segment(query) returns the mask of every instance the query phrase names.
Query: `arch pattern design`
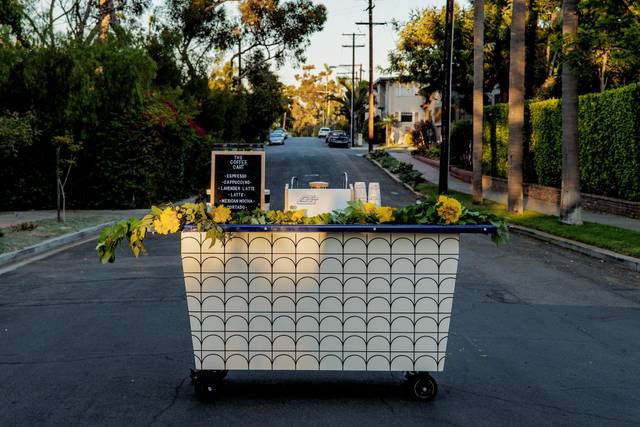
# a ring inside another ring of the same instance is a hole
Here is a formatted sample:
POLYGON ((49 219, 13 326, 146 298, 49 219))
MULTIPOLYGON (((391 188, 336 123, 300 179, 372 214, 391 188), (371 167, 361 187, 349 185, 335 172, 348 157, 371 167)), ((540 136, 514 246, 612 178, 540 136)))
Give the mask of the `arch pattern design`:
POLYGON ((196 369, 280 370, 442 371, 444 364, 459 255, 459 234, 436 234, 316 232, 270 232, 234 233, 211 247, 203 232, 183 232, 181 238, 182 261, 196 369))

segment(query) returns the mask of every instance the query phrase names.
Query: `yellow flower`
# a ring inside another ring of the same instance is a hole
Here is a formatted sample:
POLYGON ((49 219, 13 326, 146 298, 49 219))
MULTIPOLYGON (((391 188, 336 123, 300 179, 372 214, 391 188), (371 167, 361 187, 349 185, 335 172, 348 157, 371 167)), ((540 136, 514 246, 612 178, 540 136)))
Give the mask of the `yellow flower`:
POLYGON ((223 224, 227 222, 231 219, 231 210, 223 205, 220 205, 215 208, 214 208, 212 213, 213 219, 214 222, 218 224, 223 224))
POLYGON ((461 215, 462 211, 462 207, 459 201, 453 198, 451 198, 441 195, 438 199, 438 203, 437 212, 440 217, 444 220, 446 224, 455 224, 459 219, 461 215))
POLYGON ((153 223, 155 231, 161 234, 165 234, 174 233, 178 231, 180 226, 180 222, 177 215, 176 211, 172 208, 169 207, 163 210, 159 218, 155 219, 153 223))
POLYGON ((392 222, 395 218, 395 209, 387 206, 383 206, 376 209, 376 214, 380 223, 392 222))
POLYGON ((371 202, 370 202, 363 204, 363 210, 365 214, 369 215, 373 215, 376 211, 376 204, 371 202))
POLYGON ((292 221, 297 222, 301 220, 305 217, 305 210, 298 210, 292 213, 291 219, 292 221))

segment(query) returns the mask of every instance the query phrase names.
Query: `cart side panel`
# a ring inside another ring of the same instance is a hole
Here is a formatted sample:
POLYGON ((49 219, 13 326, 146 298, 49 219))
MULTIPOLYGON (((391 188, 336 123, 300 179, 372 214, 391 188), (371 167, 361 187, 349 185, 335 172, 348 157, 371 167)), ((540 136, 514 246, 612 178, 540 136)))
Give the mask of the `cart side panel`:
POLYGON ((183 232, 181 244, 182 258, 196 369, 269 370, 439 371, 443 370, 459 255, 459 234, 366 232, 358 233, 336 232, 234 232, 225 242, 217 241, 212 247, 201 232, 183 232))

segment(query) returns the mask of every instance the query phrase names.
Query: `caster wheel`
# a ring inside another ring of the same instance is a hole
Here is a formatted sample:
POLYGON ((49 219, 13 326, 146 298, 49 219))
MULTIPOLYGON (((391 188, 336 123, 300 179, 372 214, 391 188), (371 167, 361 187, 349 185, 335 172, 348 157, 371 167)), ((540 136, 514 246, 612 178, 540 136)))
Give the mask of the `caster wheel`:
POLYGON ((204 371, 194 372, 192 371, 191 377, 195 393, 199 400, 207 402, 210 402, 214 400, 220 387, 220 383, 227 373, 227 371, 204 371))
POLYGON ((221 381, 226 378, 227 374, 228 374, 228 370, 219 370, 215 371, 212 371, 214 376, 215 376, 216 380, 221 381))
POLYGON ((417 374, 414 373, 407 375, 409 391, 413 398, 419 401, 430 401, 434 399, 438 391, 437 383, 434 378, 427 373, 421 373, 417 374))

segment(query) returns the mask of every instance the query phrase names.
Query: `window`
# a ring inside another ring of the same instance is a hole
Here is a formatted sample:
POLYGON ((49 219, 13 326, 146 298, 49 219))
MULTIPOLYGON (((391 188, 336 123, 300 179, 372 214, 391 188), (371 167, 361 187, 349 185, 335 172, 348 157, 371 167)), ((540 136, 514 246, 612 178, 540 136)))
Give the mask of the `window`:
POLYGON ((413 122, 413 113, 409 112, 402 112, 401 115, 400 121, 403 123, 409 123, 413 122))

